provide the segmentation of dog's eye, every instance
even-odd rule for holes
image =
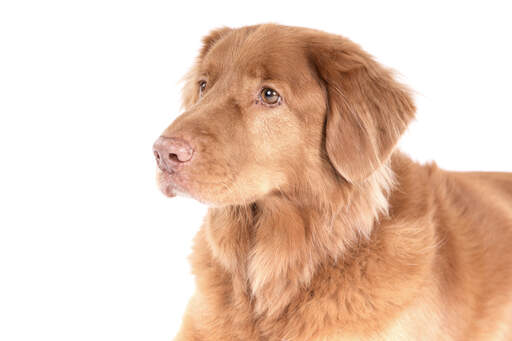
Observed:
[[[199,90],[200,96],[202,95],[206,88],[207,84],[207,82],[205,81],[200,81],[199,84]]]
[[[271,88],[263,88],[260,94],[261,98],[266,104],[270,104],[270,105],[278,103],[280,99],[280,96],[278,92]]]

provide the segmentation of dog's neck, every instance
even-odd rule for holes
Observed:
[[[241,285],[235,287],[245,287],[254,304],[254,310],[257,315],[278,316],[301,289],[307,287],[319,266],[326,262],[335,262],[351,247],[371,235],[374,224],[382,216],[387,214],[388,204],[387,198],[393,182],[392,173],[387,165],[382,167],[362,183],[356,185],[347,183],[327,184],[316,187],[324,190],[314,194],[314,188],[304,197],[316,199],[306,203],[296,196],[287,197],[281,194],[270,195],[250,205],[210,209],[206,224],[206,235],[214,257]]]

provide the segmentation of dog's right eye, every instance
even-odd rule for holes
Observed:
[[[205,91],[207,84],[207,82],[205,81],[200,81],[199,84],[199,95],[202,96],[204,91]]]
[[[269,105],[273,105],[278,103],[279,102],[281,98],[278,92],[271,88],[263,88],[261,91],[260,96],[264,103]]]

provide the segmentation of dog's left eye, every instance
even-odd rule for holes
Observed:
[[[207,84],[207,82],[206,81],[202,81],[200,82],[199,83],[199,92],[200,96],[202,95],[206,88]]]
[[[261,90],[260,96],[264,103],[272,105],[278,103],[280,99],[280,96],[278,92],[271,88],[265,88]]]

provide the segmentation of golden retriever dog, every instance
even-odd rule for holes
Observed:
[[[393,74],[347,38],[310,29],[266,24],[235,29],[223,28],[212,31],[204,40],[198,59],[186,79],[184,91],[184,112],[158,137],[153,150],[158,163],[158,184],[166,195],[184,194],[211,206],[195,241],[191,261],[197,289],[187,309],[176,341],[254,341],[407,340],[512,340],[512,173],[451,172],[440,169],[434,164],[420,165],[394,148],[416,111],[409,89],[395,80]]]

